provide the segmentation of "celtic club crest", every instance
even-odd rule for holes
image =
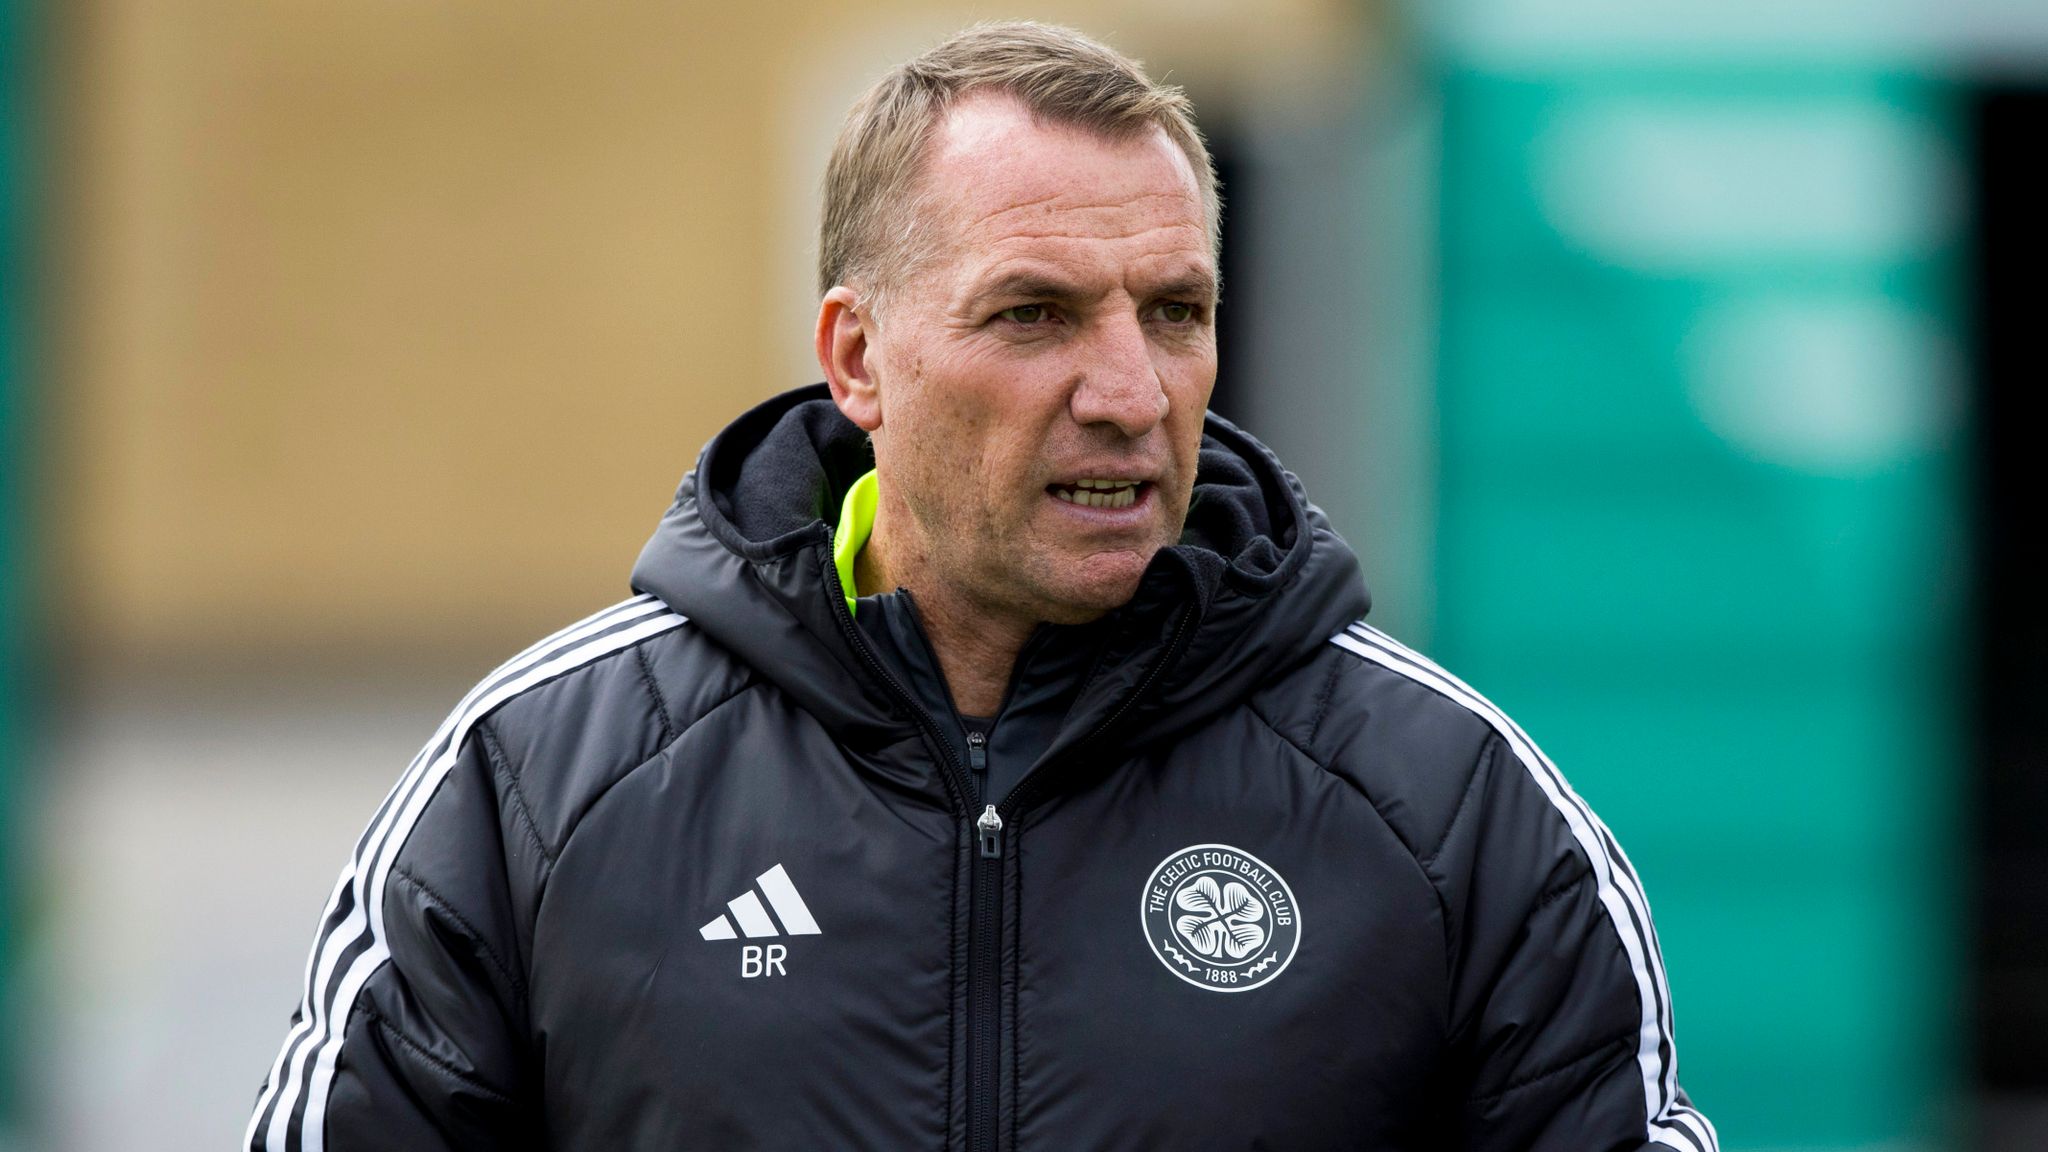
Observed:
[[[1235,992],[1258,987],[1278,976],[1292,958],[1300,940],[1300,915],[1291,890],[1275,871],[1254,856],[1227,845],[1205,844],[1187,847],[1168,856],[1154,870],[1142,894],[1141,913],[1148,944],[1167,969],[1186,982],[1214,991]]]

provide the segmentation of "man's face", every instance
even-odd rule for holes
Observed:
[[[958,104],[935,136],[924,177],[939,252],[890,294],[870,333],[868,364],[877,384],[881,419],[873,435],[884,492],[896,492],[916,524],[917,567],[975,603],[1058,623],[1083,622],[1128,601],[1154,551],[1178,541],[1192,493],[1203,417],[1216,373],[1214,314],[1217,281],[1198,184],[1184,154],[1158,129],[1118,142],[1072,127],[1036,124],[1020,103],[986,96]]]

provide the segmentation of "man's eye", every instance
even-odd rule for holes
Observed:
[[[1195,319],[1196,313],[1194,305],[1184,302],[1170,301],[1160,305],[1159,314],[1162,319],[1172,324],[1185,324]]]
[[[1049,308],[1042,304],[1028,304],[1005,309],[997,315],[1001,318],[1022,325],[1037,325],[1049,317]]]

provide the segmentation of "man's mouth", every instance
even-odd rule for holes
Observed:
[[[1049,485],[1047,490],[1054,496],[1064,501],[1084,506],[1114,509],[1128,507],[1136,503],[1145,482],[1140,480],[1109,478],[1102,479],[1086,478],[1069,483]]]

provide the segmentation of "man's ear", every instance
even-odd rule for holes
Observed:
[[[871,434],[882,425],[882,411],[878,385],[869,363],[873,331],[870,311],[865,317],[859,309],[859,299],[854,290],[842,284],[829,290],[821,301],[815,335],[815,352],[836,405],[849,420]]]

